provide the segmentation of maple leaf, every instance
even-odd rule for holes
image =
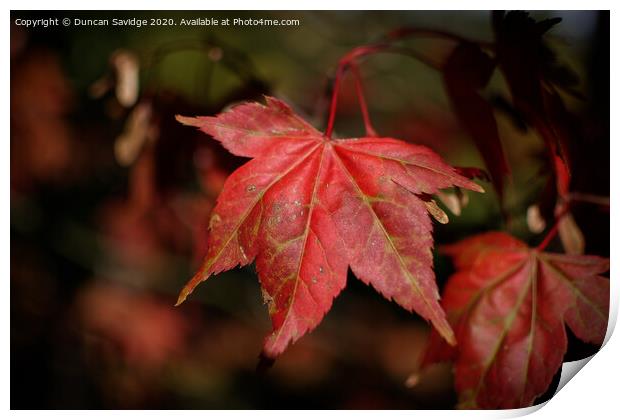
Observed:
[[[274,358],[305,333],[318,325],[334,299],[345,286],[348,266],[357,277],[409,311],[415,311],[433,324],[447,341],[454,344],[453,333],[438,302],[439,297],[432,267],[432,225],[427,211],[440,209],[427,197],[442,188],[457,186],[482,192],[479,186],[459,174],[430,149],[389,138],[329,139],[298,116],[282,101],[266,96],[266,106],[258,103],[241,104],[215,117],[176,117],[183,124],[197,127],[217,140],[233,154],[253,158],[227,179],[210,219],[207,254],[202,267],[181,292],[177,305],[184,301],[197,285],[211,275],[256,261],[256,267],[273,325],[273,332],[265,339],[264,354]]]
[[[571,256],[538,251],[505,233],[491,232],[472,237],[445,248],[445,252],[453,257],[457,271],[448,282],[441,302],[455,331],[458,347],[447,347],[432,331],[429,343],[422,360],[423,366],[442,361],[455,360],[455,383],[461,407],[500,408],[517,408],[531,405],[535,399],[546,391],[560,366],[567,348],[566,324],[580,340],[597,344],[602,343],[606,332],[609,307],[609,280],[601,275],[609,270],[609,259],[593,256]]]
[[[493,60],[476,45],[471,43],[461,43],[455,47],[453,51],[443,65],[443,78],[447,93],[455,113],[463,127],[474,141],[484,160],[485,164],[491,174],[493,183],[500,197],[503,196],[504,182],[511,172],[504,152],[492,106],[483,97],[479,92],[486,86],[495,68]]]
[[[515,106],[525,118],[541,135],[545,142],[549,152],[559,195],[564,195],[568,192],[571,169],[569,151],[571,143],[581,144],[580,130],[573,115],[568,111],[557,90],[562,89],[572,92],[578,79],[574,72],[564,65],[558,63],[554,53],[544,40],[544,34],[561,21],[561,18],[547,19],[537,22],[525,12],[513,11],[507,13],[496,11],[493,15],[497,64],[506,79]]]

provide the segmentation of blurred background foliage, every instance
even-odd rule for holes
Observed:
[[[173,308],[176,296],[203,256],[208,215],[227,175],[243,163],[206,136],[176,122],[173,115],[211,115],[238,101],[259,100],[264,93],[284,99],[316,126],[324,129],[331,79],[339,58],[353,47],[372,42],[403,25],[439,29],[484,42],[493,41],[490,12],[418,12],[306,12],[12,12],[10,19],[52,17],[91,18],[243,18],[300,19],[299,27],[55,27],[31,29],[11,25],[11,407],[20,408],[452,408],[455,403],[450,366],[440,366],[418,375],[418,358],[429,328],[422,320],[387,301],[350,275],[348,286],[318,329],[295,344],[266,372],[255,371],[263,337],[270,327],[254,268],[248,267],[223,273],[203,284],[181,308]],[[361,68],[371,115],[379,134],[429,145],[454,166],[485,167],[480,154],[451,111],[440,73],[411,58],[380,54],[365,61]],[[583,177],[574,181],[579,192],[609,196],[609,14],[593,12],[534,12],[531,16],[564,18],[546,37],[559,59],[577,73],[582,99],[565,95],[566,106],[579,118],[586,142],[579,146]],[[505,189],[504,214],[491,184],[484,183],[487,194],[472,194],[459,217],[451,216],[449,225],[436,225],[436,243],[448,243],[476,232],[505,228],[533,244],[543,236],[529,228],[525,210],[543,193],[548,170],[543,143],[534,130],[525,130],[500,106],[495,114],[513,175]],[[609,256],[609,216],[598,206],[576,206],[572,211],[586,238],[586,253]],[[344,79],[335,133],[344,137],[364,135],[352,79]],[[443,60],[455,43],[426,39],[408,41],[408,45],[433,60]],[[484,93],[489,100],[509,97],[503,77],[496,71]],[[443,286],[452,269],[447,258],[436,256],[437,281]],[[582,357],[595,350],[571,338],[568,359]],[[551,249],[562,250],[557,240]]]

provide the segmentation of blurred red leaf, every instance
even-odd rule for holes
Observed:
[[[393,120],[388,124],[391,129],[390,134],[396,138],[407,139],[415,139],[415,144],[425,145],[431,147],[440,154],[448,153],[459,145],[458,137],[462,130],[457,121],[447,115],[445,110],[440,109],[435,105],[427,101],[421,109],[415,110],[408,109],[404,112],[394,114]]]
[[[168,305],[151,296],[130,291],[114,285],[99,284],[86,289],[78,296],[78,304],[79,314],[86,330],[118,345],[125,360],[130,363],[146,368],[158,367],[168,362],[171,357],[180,355],[185,345],[185,338],[188,328],[185,319]]]
[[[487,83],[495,67],[493,60],[476,45],[468,42],[457,45],[443,66],[443,77],[447,92],[455,112],[460,122],[477,146],[491,175],[493,183],[500,196],[502,195],[505,178],[511,173],[501,142],[492,106],[478,93]]]
[[[456,361],[455,380],[461,406],[469,408],[513,408],[531,405],[535,399],[546,391],[560,366],[567,347],[567,338],[564,323],[582,340],[597,344],[602,343],[606,332],[609,307],[609,280],[600,275],[609,270],[609,259],[592,256],[572,256],[547,253],[528,248],[525,244],[505,233],[492,232],[475,236],[445,248],[445,252],[453,257],[457,272],[449,279],[442,302],[458,341],[458,347],[449,347],[433,331],[423,359],[423,365],[449,360]]]
[[[567,194],[570,177],[569,145],[578,135],[579,129],[575,125],[575,118],[566,108],[556,88],[572,91],[578,80],[577,76],[567,67],[558,63],[554,53],[544,42],[543,35],[562,19],[556,18],[537,22],[525,12],[512,11],[506,14],[497,11],[493,14],[497,63],[507,81],[515,107],[525,120],[539,132],[545,142],[556,181],[558,193],[562,195]]]
[[[71,110],[74,98],[70,83],[65,76],[59,59],[56,54],[46,50],[35,50],[14,60],[11,64],[11,90],[10,94],[11,112],[11,187],[21,189],[26,189],[35,182],[63,184],[76,173],[76,161],[80,158],[79,145],[75,140],[73,131],[67,121],[67,116]]]
[[[446,340],[453,342],[453,333],[438,303],[439,298],[432,268],[432,227],[425,202],[418,195],[435,193],[438,189],[455,186],[482,191],[479,186],[458,174],[429,149],[389,138],[329,139],[298,116],[283,102],[267,96],[267,106],[252,102],[243,104],[215,117],[178,117],[179,122],[198,127],[219,141],[233,154],[253,158],[228,178],[211,217],[207,254],[202,267],[181,292],[178,304],[200,283],[212,275],[255,260],[274,331],[266,339],[264,353],[274,358],[305,333],[318,325],[334,299],[345,286],[348,265],[363,282],[372,285],[386,297],[430,320]]]

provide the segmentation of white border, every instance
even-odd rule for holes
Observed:
[[[346,411],[330,412],[300,411],[260,411],[251,413],[232,411],[213,411],[206,413],[198,411],[114,411],[100,412],[86,411],[10,412],[11,417],[26,418],[43,416],[57,418],[107,418],[111,416],[134,419],[147,418],[202,418],[206,415],[228,420],[249,415],[259,419],[310,419],[314,420],[318,416],[363,419],[374,419],[378,416],[394,418],[505,418],[521,416],[533,412],[532,417],[544,419],[591,418],[609,418],[617,415],[617,382],[620,371],[619,365],[620,345],[617,338],[610,335],[617,320],[619,288],[616,265],[612,262],[611,273],[612,282],[611,297],[610,328],[605,346],[579,374],[577,379],[570,382],[540,410],[541,406],[530,409],[506,411]],[[319,0],[293,2],[289,0],[237,1],[208,2],[203,0],[177,0],[173,2],[110,0],[101,3],[63,0],[52,2],[39,0],[35,1],[8,1],[6,5],[15,10],[175,10],[226,10],[340,10],[345,9],[380,10],[434,10],[438,9],[471,10],[511,9],[532,10],[611,10],[614,2],[593,0],[587,2],[571,1],[461,1],[423,2],[382,0],[378,2]],[[3,335],[7,339],[1,350],[5,373],[1,382],[0,397],[3,407],[8,411],[10,404],[10,354],[9,341],[10,325],[9,321],[10,301],[10,207],[10,162],[9,143],[10,97],[5,93],[2,103],[5,126],[3,132],[5,149],[1,159],[2,171],[5,177],[1,187],[6,204],[2,208],[1,243],[4,277],[3,281],[5,305],[1,323]],[[612,261],[620,261],[619,255],[620,249],[618,223],[620,215],[616,207],[612,205],[611,214]],[[612,47],[611,66],[611,115],[615,116],[617,97],[617,56]],[[612,118],[610,160],[618,161],[618,126],[617,119]],[[619,165],[612,165],[611,170],[611,189],[612,203],[619,195],[620,182]],[[614,23],[620,23],[613,10],[611,14],[611,45],[617,45],[617,34]],[[6,61],[0,70],[6,87],[10,85],[10,68]],[[10,43],[10,32],[7,26],[5,30],[5,57],[9,57]],[[601,164],[607,164],[607,159],[603,158]]]

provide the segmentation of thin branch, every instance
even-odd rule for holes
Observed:
[[[364,57],[378,53],[388,53],[397,54],[413,58],[434,69],[438,70],[441,66],[437,63],[434,63],[428,58],[409,48],[384,44],[375,44],[356,47],[340,59],[334,80],[329,111],[328,123],[325,132],[326,138],[331,138],[333,131],[337,109],[338,98],[341,82],[347,70],[351,69],[354,73],[359,72],[358,65],[358,60]],[[361,86],[361,78],[356,74],[356,88],[362,114],[363,114],[367,132],[374,133],[372,125],[366,124],[370,122],[366,103]]]
[[[386,44],[377,44],[375,45],[368,45],[357,47],[352,50],[343,56],[339,62],[334,82],[334,87],[332,93],[328,122],[325,134],[326,138],[331,138],[333,130],[337,108],[338,96],[340,88],[341,80],[346,72],[350,67],[355,65],[355,61],[360,58],[380,51],[388,47]]]
[[[325,132],[326,137],[331,138],[333,132],[339,92],[341,81],[347,70],[351,69],[356,78],[356,90],[367,133],[371,135],[376,135],[370,120],[366,103],[363,94],[361,79],[359,73],[357,61],[363,57],[381,52],[398,54],[411,57],[436,70],[441,70],[441,63],[434,62],[429,58],[410,48],[402,46],[395,46],[392,42],[413,36],[443,38],[458,42],[474,43],[483,47],[494,48],[494,44],[471,40],[449,32],[424,28],[404,27],[389,33],[378,43],[361,46],[352,49],[340,59],[336,72],[330,105],[328,123]]]
[[[373,137],[377,137],[377,133],[374,128],[371,121],[366,102],[363,90],[362,78],[357,64],[352,63],[350,67],[355,79],[356,90],[359,103],[364,122],[366,132],[367,136]]]
[[[465,43],[476,44],[482,47],[493,49],[495,48],[495,44],[491,42],[481,41],[468,38],[446,31],[428,28],[406,27],[402,27],[388,33],[383,39],[385,41],[396,41],[411,37],[422,37],[446,39],[461,43]]]
[[[575,201],[594,204],[606,207],[610,207],[610,198],[608,197],[591,194],[576,192],[570,192],[567,197],[569,201]]]
[[[327,138],[331,138],[331,134],[332,135],[337,107],[338,96],[340,84],[341,77],[344,72],[343,68],[339,67],[337,71],[332,92],[332,96],[329,110],[329,114],[327,127],[325,133],[324,133]]]
[[[555,220],[554,224],[547,234],[541,242],[536,249],[539,251],[544,251],[545,249],[558,233],[559,225],[561,220],[568,212],[571,204],[567,202],[557,214]]]

